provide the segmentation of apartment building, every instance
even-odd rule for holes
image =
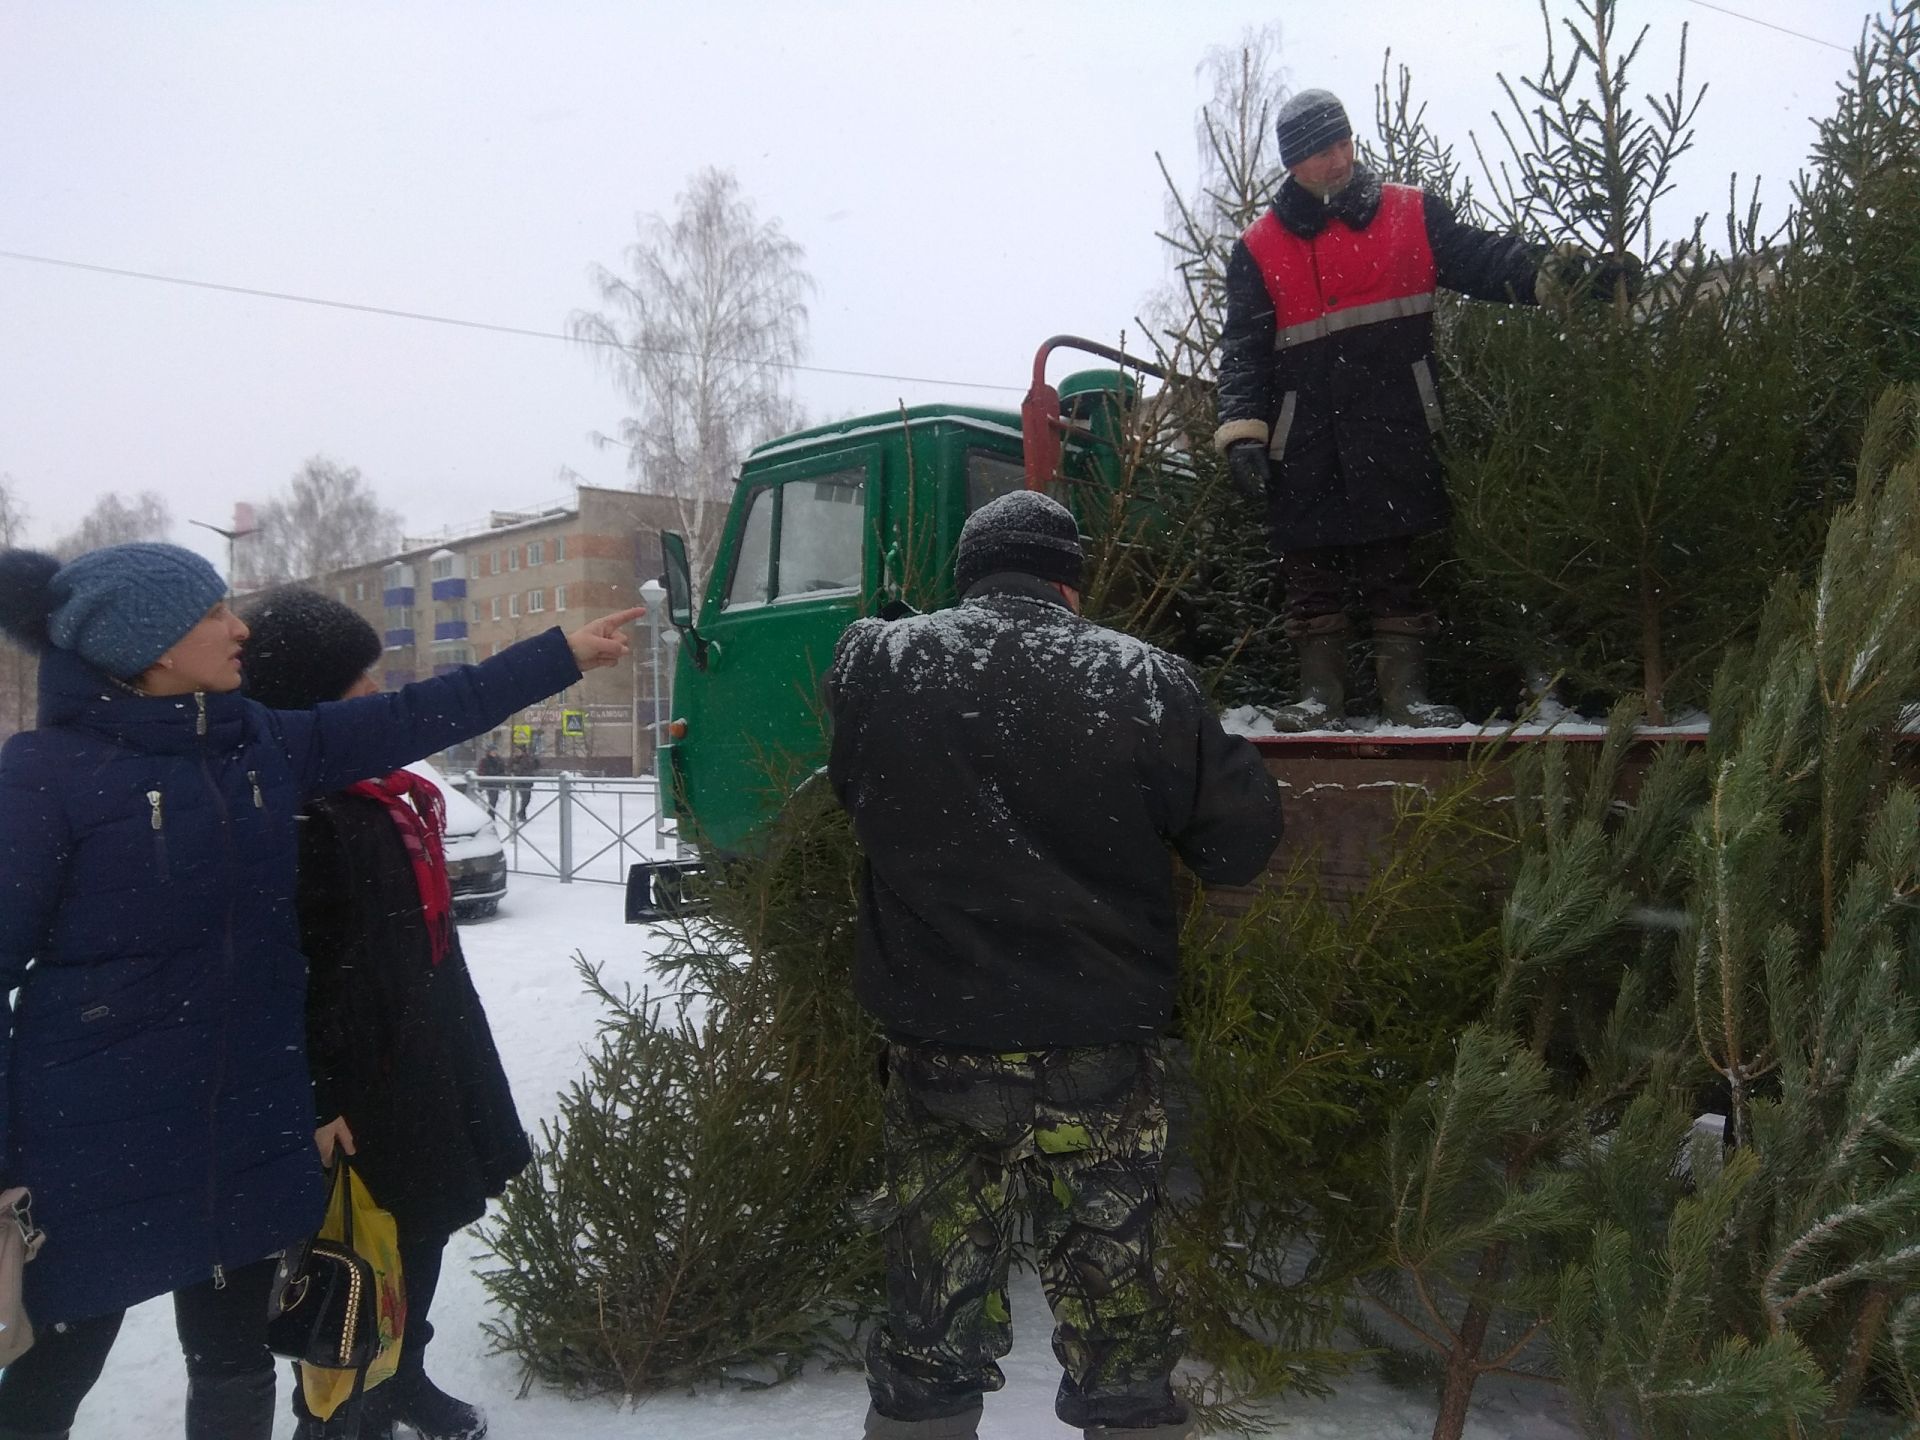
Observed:
[[[379,677],[387,690],[494,654],[516,641],[555,625],[568,630],[598,615],[639,604],[639,584],[661,572],[660,531],[674,526],[670,498],[581,485],[570,504],[493,515],[485,529],[410,542],[401,553],[321,577],[316,583],[364,616],[386,641]],[[669,692],[672,651],[662,645],[656,676],[645,620],[633,626],[634,654],[628,662],[595,672],[544,705],[523,711],[490,735],[440,756],[443,767],[457,772],[475,766],[489,743],[507,757],[514,748],[531,749],[542,773],[564,769],[603,774],[650,773],[655,687]]]

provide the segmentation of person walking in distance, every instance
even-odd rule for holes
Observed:
[[[1203,882],[1243,884],[1262,872],[1281,835],[1279,792],[1250,743],[1225,734],[1183,661],[1078,616],[1083,552],[1071,513],[1042,493],[1024,490],[994,500],[967,520],[957,548],[956,609],[894,621],[859,620],[842,637],[826,683],[832,732],[828,777],[863,846],[854,991],[888,1034],[884,1140],[892,1217],[887,1233],[887,1310],[867,1350],[871,1440],[970,1440],[1011,1342],[1005,1280],[1022,1198],[1031,1218],[1062,1371],[1055,1412],[1090,1437],[1185,1437],[1193,1423],[1170,1381],[1184,1344],[1157,1273],[1155,1239],[1166,1134],[1160,1037],[1169,1025],[1179,971],[1172,849]]]
[[[0,629],[39,654],[39,727],[0,746],[0,996],[14,995],[1,1025],[0,1184],[28,1186],[47,1239],[23,1279],[37,1342],[0,1376],[0,1440],[54,1440],[65,1435],[106,1361],[127,1307],[170,1292],[188,1375],[184,1430],[190,1440],[266,1440],[272,1430],[275,1375],[264,1337],[275,1256],[319,1227],[327,1190],[315,1146],[305,1034],[306,968],[295,920],[296,817],[307,802],[469,738],[630,651],[618,628],[638,612],[607,617],[566,636],[553,629],[479,663],[398,690],[295,712],[273,711],[240,695],[246,626],[225,604],[225,582],[202,557],[170,544],[130,544],[95,550],[65,563],[30,551],[0,551]]]
[[[507,774],[529,781],[539,773],[537,760],[529,746],[514,746],[507,768]],[[527,817],[533,788],[529,782],[512,787],[513,822],[517,825],[523,823]]]
[[[498,778],[506,775],[506,766],[495,745],[489,744],[478,768],[478,773],[483,778],[481,788],[490,818],[497,815],[498,802],[502,786]]]

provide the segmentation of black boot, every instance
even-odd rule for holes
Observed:
[[[1344,616],[1331,616],[1307,623],[1321,628],[1295,638],[1300,658],[1300,699],[1272,711],[1272,724],[1281,733],[1300,733],[1313,730],[1345,729],[1344,713],[1347,678],[1347,646],[1352,632]]]
[[[276,1377],[272,1368],[235,1375],[189,1376],[184,1431],[187,1440],[268,1440],[272,1433]]]
[[[1431,701],[1427,695],[1426,639],[1438,628],[1433,616],[1411,616],[1403,617],[1375,617],[1373,628],[1375,659],[1383,718],[1388,724],[1420,728],[1448,728],[1463,724],[1463,713],[1455,707]]]
[[[411,1428],[421,1440],[480,1440],[487,1434],[488,1424],[483,1410],[442,1392],[423,1372],[403,1372],[370,1394],[369,1400],[383,1400],[392,1422]],[[370,1440],[364,1432],[360,1440]]]

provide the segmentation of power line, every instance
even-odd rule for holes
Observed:
[[[636,347],[614,341],[442,315],[201,280],[0,249],[0,259],[250,297],[531,338],[602,346],[626,351],[698,357],[669,347]],[[886,373],[779,361],[753,361],[796,372],[956,388],[1021,393],[1021,386]]]
[[[1844,53],[1852,54],[1851,47],[1840,45],[1812,35],[1785,27],[1706,0],[1688,0],[1689,3],[1787,35],[1798,38]]]

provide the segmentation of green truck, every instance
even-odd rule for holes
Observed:
[[[756,447],[744,462],[698,610],[684,537],[663,536],[668,620],[679,632],[671,721],[657,756],[663,796],[684,838],[708,855],[751,851],[756,831],[825,759],[821,682],[841,633],[858,617],[937,608],[953,603],[952,558],[965,517],[990,499],[1022,486],[1049,487],[1069,503],[1115,479],[1127,408],[1141,395],[1135,373],[1163,378],[1159,368],[1092,341],[1062,336],[1047,340],[1035,358],[1034,381],[1019,411],[934,403],[859,417],[787,435]],[[658,919],[677,904],[680,878],[698,862],[690,857],[633,866],[628,881],[628,919]],[[1083,350],[1119,366],[1075,373],[1055,388],[1044,379],[1049,357],[1062,347]]]

